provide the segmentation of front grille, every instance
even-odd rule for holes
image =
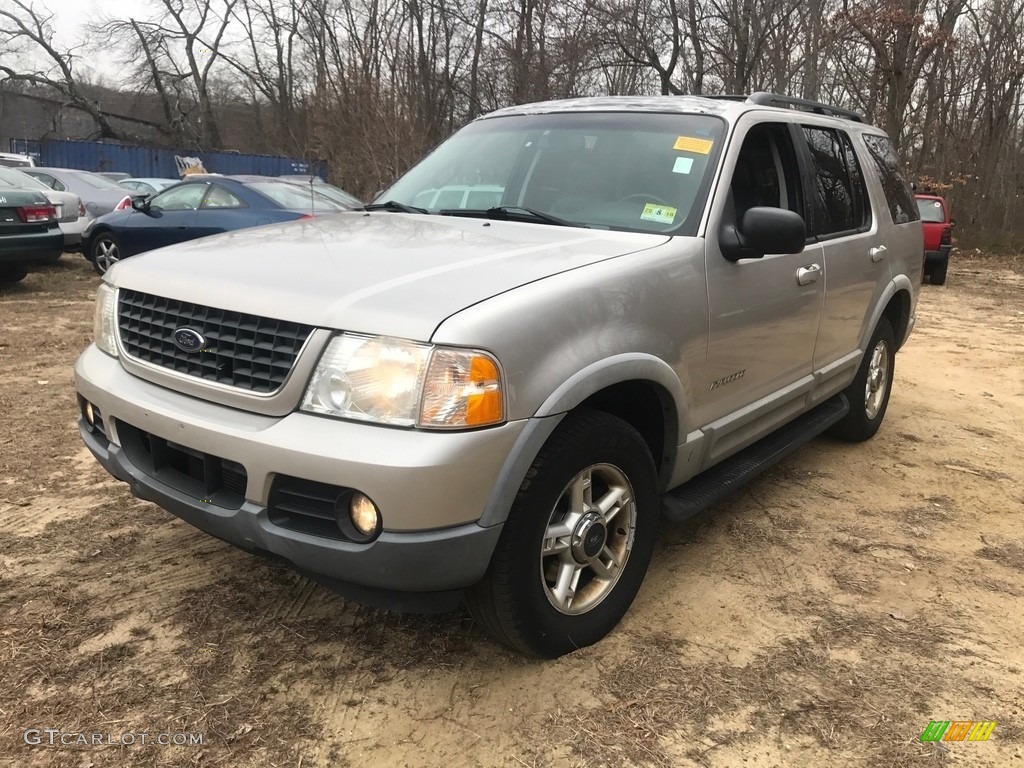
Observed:
[[[186,375],[258,393],[273,393],[281,387],[293,366],[300,350],[313,330],[312,326],[210,307],[183,301],[163,298],[131,290],[122,290],[120,294],[118,320],[121,341],[126,353],[132,357]],[[176,346],[173,339],[175,330],[188,328],[200,333],[206,342],[200,350],[186,352]]]
[[[142,471],[169,486],[200,501],[231,509],[240,508],[245,499],[247,472],[241,464],[177,444],[132,426],[122,421],[117,422],[117,432],[128,459]]]
[[[351,496],[351,489],[285,475],[277,475],[274,480],[268,501],[268,515],[271,522],[284,528],[334,539],[350,539],[340,529],[336,520],[335,507],[339,498]]]

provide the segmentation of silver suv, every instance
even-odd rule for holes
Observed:
[[[922,270],[921,229],[912,193],[888,137],[848,111],[757,93],[745,101],[681,97],[580,99],[503,109],[468,125],[432,152],[365,210],[192,241],[121,263],[106,275],[97,300],[94,341],[75,365],[83,439],[102,465],[140,497],[241,548],[282,559],[310,577],[358,601],[409,611],[450,610],[465,596],[474,617],[500,641],[528,653],[552,657],[595,642],[612,630],[633,601],[648,567],[660,518],[680,519],[712,504],[772,462],[827,429],[851,441],[871,438],[885,415],[897,351],[912,329]]]

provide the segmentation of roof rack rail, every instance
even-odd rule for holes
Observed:
[[[861,123],[865,122],[864,116],[854,111],[828,105],[810,100],[760,91],[752,94],[746,99],[747,103],[769,106],[777,106],[787,108],[792,108],[824,115],[838,117]]]

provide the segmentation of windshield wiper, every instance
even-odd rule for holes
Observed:
[[[444,209],[438,212],[442,215],[480,217],[501,220],[520,220],[535,221],[558,226],[574,226],[587,227],[587,225],[569,221],[535,209],[519,206],[504,205],[483,209]]]
[[[428,214],[427,209],[407,205],[395,200],[391,199],[384,202],[370,204],[363,207],[359,210],[370,212],[368,211],[384,210],[392,212],[413,213]]]

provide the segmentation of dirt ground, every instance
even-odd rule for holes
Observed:
[[[641,595],[619,628],[599,645],[549,663],[520,658],[487,639],[465,613],[430,618],[398,616],[348,603],[292,572],[237,551],[133,496],[95,463],[76,435],[71,363],[91,337],[92,297],[98,281],[82,258],[66,254],[58,265],[0,292],[0,765],[99,768],[103,766],[669,766],[769,768],[773,766],[1024,766],[1024,256],[959,255],[944,287],[924,287],[915,332],[897,359],[895,388],[882,431],[866,445],[848,445],[820,438],[713,510],[684,525],[665,529]],[[25,744],[27,728],[73,734],[203,734],[203,745],[72,745]],[[994,720],[998,724],[987,742],[923,743],[918,739],[930,720]]]

